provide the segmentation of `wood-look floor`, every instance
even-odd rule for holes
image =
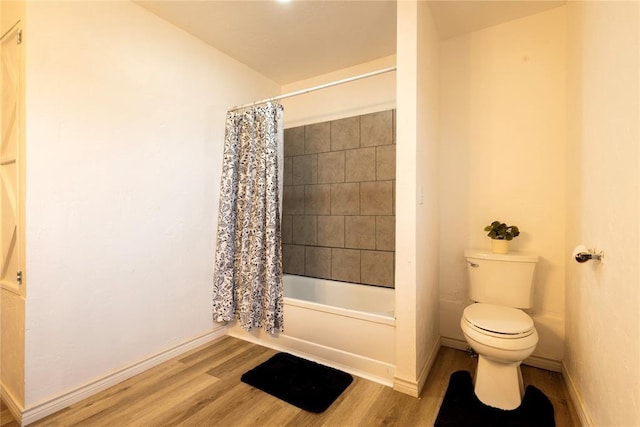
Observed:
[[[449,375],[458,370],[475,371],[476,361],[464,352],[448,348],[441,348],[420,398],[413,398],[376,383],[356,377],[348,388],[328,410],[320,414],[303,411],[241,382],[239,377],[246,371],[271,357],[276,351],[230,337],[225,337],[151,369],[33,424],[37,426],[295,426],[432,426],[448,383]],[[554,405],[557,426],[580,426],[579,422],[569,400],[564,381],[559,373],[523,366],[524,383],[535,385],[547,395]],[[1,427],[17,425],[8,412],[3,405]]]
[[[0,400],[0,427],[13,427],[18,426],[18,424],[13,417],[8,408],[4,402]]]

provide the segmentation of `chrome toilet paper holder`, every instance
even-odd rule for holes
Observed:
[[[589,249],[582,247],[577,247],[574,255],[575,259],[578,263],[582,263],[586,262],[590,260],[596,260],[602,262],[604,261],[604,252],[602,251],[598,252],[594,249]]]

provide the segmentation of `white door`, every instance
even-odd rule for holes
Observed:
[[[21,27],[19,22],[2,36],[0,47],[0,97],[1,101],[0,120],[0,214],[1,218],[0,231],[0,283],[3,288],[19,294],[23,292],[22,287],[22,253],[21,230],[22,226],[21,211],[20,171],[21,123],[21,74],[20,69],[22,61],[21,54]]]

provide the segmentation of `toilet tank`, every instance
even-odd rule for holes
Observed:
[[[464,253],[466,260],[469,279],[469,293],[470,299],[477,302],[493,304],[524,309],[531,308],[533,304],[533,282],[535,266],[538,260],[538,255],[515,252],[504,254],[495,254],[489,251],[468,249]]]

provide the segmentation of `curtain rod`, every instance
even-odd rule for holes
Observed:
[[[350,82],[357,80],[374,76],[394,71],[397,70],[395,66],[374,71],[335,81],[304,89],[299,90],[276,96],[258,101],[253,102],[233,107],[228,111],[234,111],[249,107],[283,99],[299,95],[334,86]]]

